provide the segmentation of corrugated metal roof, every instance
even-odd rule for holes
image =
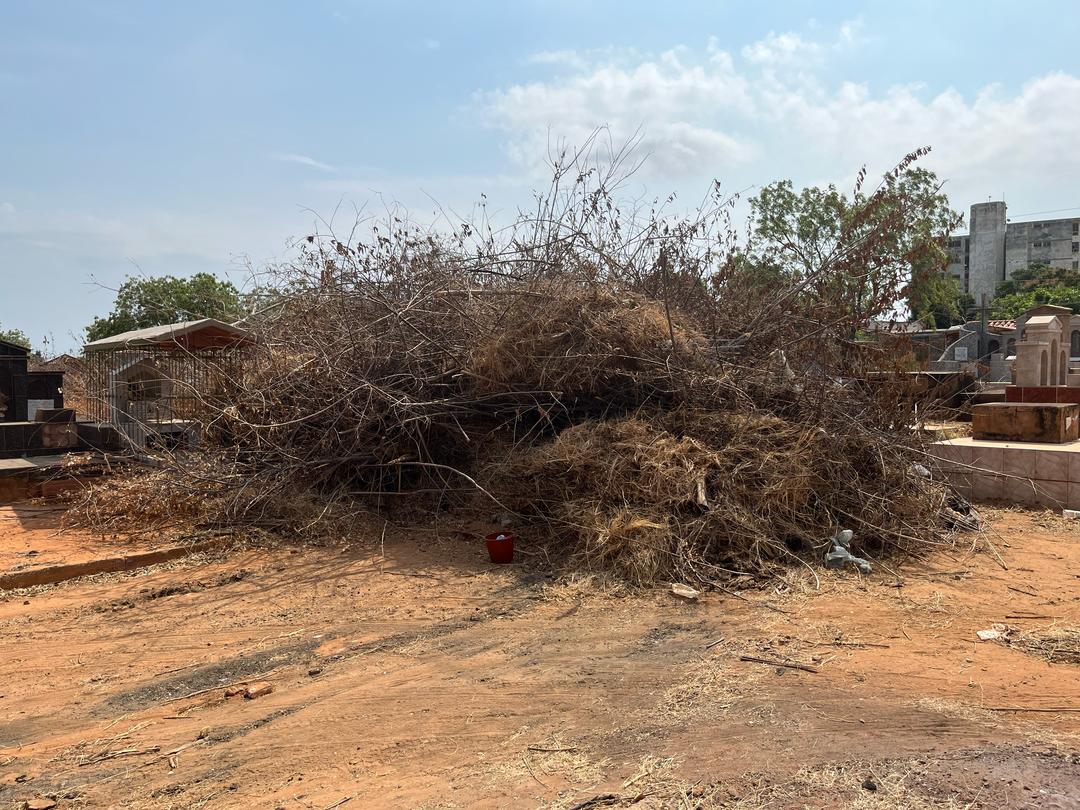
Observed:
[[[126,332],[87,343],[84,348],[89,351],[117,348],[163,345],[171,343],[179,343],[182,338],[188,340],[201,332],[212,332],[223,333],[225,342],[231,340],[237,344],[254,343],[254,335],[248,330],[211,318],[145,328]]]

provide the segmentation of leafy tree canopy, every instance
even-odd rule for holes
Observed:
[[[992,318],[1011,319],[1040,304],[1051,304],[1068,307],[1074,312],[1080,312],[1080,272],[1063,268],[1056,268],[1043,264],[1035,264],[1014,272],[1011,278],[998,285],[991,310]]]
[[[1007,296],[1031,291],[1041,287],[1080,287],[1080,271],[1064,268],[1052,267],[1044,263],[1037,263],[1024,268],[1014,271],[1009,279],[998,284],[996,290],[996,296]]]
[[[110,314],[103,318],[97,317],[86,330],[87,341],[92,341],[132,330],[209,317],[229,322],[239,319],[245,314],[244,302],[238,289],[229,281],[220,279],[209,273],[198,273],[187,278],[168,276],[145,278],[128,277],[119,288]]]
[[[814,290],[820,295],[837,295],[848,301],[853,311],[872,317],[885,312],[862,312],[865,303],[882,299],[874,294],[880,290],[900,287],[910,309],[937,322],[962,318],[959,287],[942,275],[948,259],[946,236],[962,219],[951,209],[934,172],[919,168],[907,168],[885,178],[883,192],[876,196],[857,191],[849,197],[834,187],[808,187],[797,193],[790,181],[779,181],[763,188],[751,202],[753,225],[749,252],[766,277],[771,274],[791,279],[827,277],[828,289]],[[837,267],[842,272],[821,274],[822,268]],[[873,249],[860,253],[863,244],[873,240]]]
[[[929,272],[909,286],[907,305],[912,317],[932,328],[946,328],[965,321],[967,312],[974,304],[972,296],[963,293],[959,280],[945,272]]]
[[[26,334],[17,328],[5,329],[0,325],[0,340],[31,348],[31,343]]]

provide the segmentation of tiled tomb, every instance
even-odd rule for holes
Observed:
[[[1000,500],[1018,504],[1041,505],[1056,508],[1080,509],[1080,441],[1061,443],[1010,442],[979,440],[966,437],[930,444],[930,453],[939,460],[937,467],[961,495],[975,501]]]

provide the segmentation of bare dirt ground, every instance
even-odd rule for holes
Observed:
[[[495,568],[477,541],[424,526],[336,549],[239,548],[122,574],[102,575],[0,595],[0,808],[47,796],[59,807],[190,808],[484,807],[983,808],[1080,808],[1080,667],[1019,643],[1031,633],[1080,626],[1080,525],[1041,512],[988,512],[996,552],[953,549],[890,573],[879,566],[873,575],[801,570],[766,588],[708,594],[690,603],[662,590],[630,593],[589,581],[554,577],[535,561]],[[53,554],[61,541],[82,555],[93,540],[39,517],[2,523],[2,545],[25,552],[39,545]],[[253,700],[226,692],[260,681],[274,690]],[[1002,641],[978,641],[975,632],[999,624],[1009,631]],[[744,656],[805,666],[801,669],[743,660]]]
[[[158,545],[153,538],[96,537],[74,532],[60,533],[56,531],[57,519],[62,507],[48,503],[21,503],[14,506],[0,507],[0,572],[11,573],[55,565],[80,563],[106,556],[150,551]]]

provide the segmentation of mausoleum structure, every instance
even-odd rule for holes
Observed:
[[[24,346],[0,339],[0,423],[33,422],[38,409],[47,409],[63,407],[63,373],[52,371],[28,371],[30,349]]]
[[[92,418],[112,426],[125,437],[130,448],[138,450],[155,443],[197,443],[200,438],[207,399],[222,391],[243,373],[249,348],[256,343],[252,333],[238,326],[208,318],[130,331],[88,343],[85,347],[88,407]]]
[[[1047,306],[1040,309],[1049,311],[1030,314],[1026,324],[1025,337],[1016,344],[1015,384],[1021,388],[1042,387],[1065,385],[1068,371],[1068,356],[1065,349],[1068,324],[1071,311],[1063,308]],[[1062,313],[1053,311],[1061,309]]]
[[[1025,313],[1023,330],[1015,345],[1015,357],[1010,370],[1013,383],[1006,387],[1006,401],[976,405],[972,408],[972,436],[936,443],[930,451],[942,462],[939,467],[962,494],[977,500],[996,499],[1080,510],[1080,374],[1070,371],[1071,309],[1046,304]]]

